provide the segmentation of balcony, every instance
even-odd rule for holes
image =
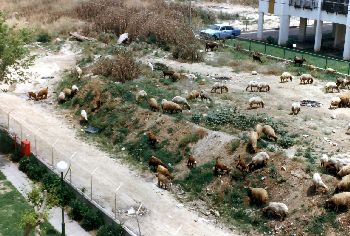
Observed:
[[[289,0],[289,6],[291,6],[295,8],[306,9],[311,10],[316,9],[318,4],[318,0]]]
[[[322,11],[326,11],[328,13],[332,13],[344,15],[347,15],[348,11],[348,8],[349,0],[326,0],[322,2]]]

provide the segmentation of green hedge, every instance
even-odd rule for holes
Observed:
[[[101,212],[90,208],[86,203],[84,203],[77,198],[72,190],[65,184],[64,184],[62,189],[60,177],[52,172],[33,155],[26,157],[22,157],[19,149],[15,150],[14,148],[13,141],[5,131],[0,130],[0,152],[8,154],[11,154],[11,160],[15,162],[19,162],[19,170],[23,172],[32,180],[36,182],[41,182],[44,188],[50,193],[57,197],[61,205],[70,207],[69,215],[75,220],[80,222],[81,226],[87,231],[100,229],[98,235],[114,235],[118,236],[123,234],[123,230],[121,225],[105,225],[102,214]]]

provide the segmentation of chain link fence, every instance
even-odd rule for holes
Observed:
[[[339,58],[325,56],[318,54],[281,46],[267,43],[265,42],[239,37],[231,40],[226,40],[226,45],[230,47],[240,48],[246,51],[253,52],[259,52],[271,57],[282,60],[294,61],[293,60],[295,56],[302,57],[306,59],[306,64],[311,64],[321,69],[332,68],[336,70],[340,74],[346,75],[350,75],[350,61],[343,60]]]
[[[65,147],[60,143],[61,139],[57,138],[52,142],[47,142],[45,138],[38,134],[40,133],[45,129],[44,127],[34,131],[27,128],[27,120],[21,120],[21,117],[16,117],[16,110],[8,111],[0,110],[0,129],[6,130],[15,142],[15,144],[21,144],[21,141],[26,140],[30,141],[31,147],[31,153],[42,163],[58,175],[60,174],[56,167],[56,166],[59,161],[65,161],[69,166],[64,175],[65,182],[96,207],[112,220],[119,224],[121,223],[118,219],[118,208],[117,204],[118,198],[118,192],[122,185],[122,183],[117,183],[103,174],[103,169],[95,168],[88,169],[80,163],[88,162],[78,152],[69,153]],[[133,228],[137,228],[138,224],[137,213],[135,218],[129,220]],[[123,227],[129,235],[139,235],[132,232],[132,230],[123,224]],[[106,188],[111,191],[106,192]]]

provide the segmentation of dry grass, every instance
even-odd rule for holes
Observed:
[[[73,8],[77,6],[78,2],[77,0],[15,0],[17,1],[0,0],[0,10],[4,12],[8,19],[8,23],[11,25],[15,25],[20,27],[24,26],[40,30],[46,31],[53,35],[60,34],[65,34],[70,31],[75,30],[80,28],[83,24],[82,22],[76,19],[72,18],[67,15]]]
[[[258,0],[207,0],[205,1],[217,3],[222,3],[237,4],[249,6],[258,6]]]
[[[138,77],[140,70],[138,66],[130,53],[123,53],[125,52],[117,54],[113,59],[103,59],[100,61],[94,66],[93,73],[96,74],[102,75],[106,77],[109,77],[115,81],[122,82],[126,82],[126,81],[135,79]]]

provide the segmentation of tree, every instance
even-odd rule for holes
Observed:
[[[6,78],[6,73],[9,67],[13,66],[16,70],[16,67],[24,67],[28,66],[32,58],[23,59],[28,55],[29,51],[25,46],[30,40],[30,32],[25,29],[18,30],[13,27],[9,27],[6,23],[3,15],[0,11],[0,82]]]
[[[22,217],[21,222],[20,224],[24,231],[24,236],[28,236],[35,228],[35,236],[37,236],[41,235],[40,225],[46,221],[47,221],[48,215],[47,211],[51,204],[48,204],[48,195],[46,190],[42,190],[42,188],[37,186],[34,186],[32,190],[28,195],[28,199],[29,203],[35,208],[32,210],[26,211]]]

